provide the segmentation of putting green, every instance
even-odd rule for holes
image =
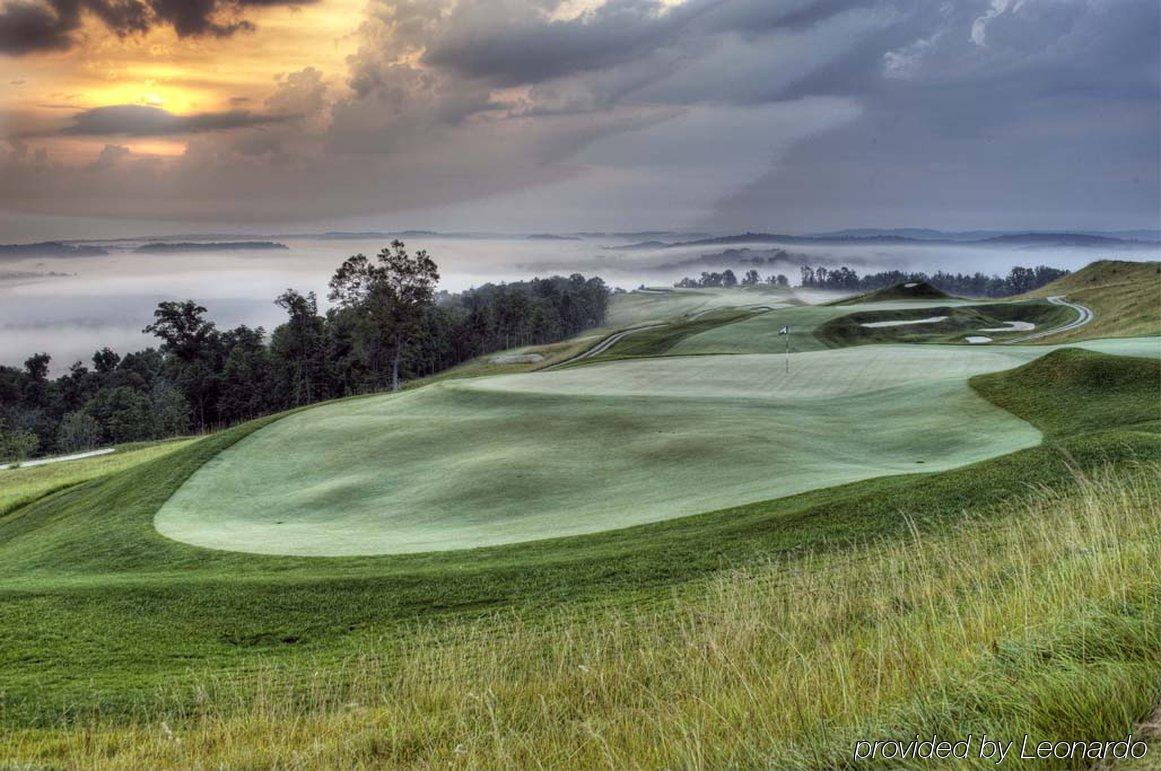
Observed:
[[[887,474],[947,469],[1039,443],[1041,435],[1031,426],[980,398],[965,383],[971,375],[1011,368],[1046,353],[1051,347],[965,347],[896,345],[818,351],[792,355],[789,374],[780,355],[677,357],[628,361],[547,372],[450,381],[407,392],[326,405],[287,416],[232,446],[197,471],[159,511],[154,524],[167,537],[199,546],[259,553],[305,555],[359,555],[460,549],[600,531],[691,514]],[[1098,341],[1088,347],[1115,353],[1154,354],[1158,340]]]

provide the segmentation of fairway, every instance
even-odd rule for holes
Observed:
[[[982,350],[929,346],[880,346],[794,355],[790,374],[781,356],[686,357],[622,362],[558,371],[441,383],[416,391],[331,404],[288,416],[227,449],[196,472],[158,512],[155,526],[170,538],[209,548],[296,555],[354,555],[462,549],[620,528],[887,474],[945,469],[1037,444],[1040,432],[975,395],[965,383],[971,375],[1011,368],[1044,352],[1019,348]]]

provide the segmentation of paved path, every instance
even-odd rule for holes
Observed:
[[[667,323],[655,323],[631,328],[611,335],[605,338],[592,347],[570,358],[537,371],[547,371],[599,355],[607,350],[628,335],[638,332],[668,325]]]
[[[36,459],[21,462],[17,464],[0,464],[0,470],[16,467],[23,468],[38,466],[52,463],[76,460],[102,455],[109,454],[115,452],[115,448],[104,448],[85,452],[68,455]]]
[[[1046,298],[1053,304],[1070,307],[1077,311],[1078,315],[1073,321],[1064,325],[1017,338],[1006,340],[1003,344],[1015,344],[1022,343],[1069,331],[1090,323],[1094,317],[1093,311],[1085,306],[1079,304],[1066,301],[1063,296],[1054,296]]]

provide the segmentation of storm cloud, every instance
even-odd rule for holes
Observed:
[[[37,52],[69,49],[76,43],[75,34],[82,24],[82,16],[87,13],[119,36],[144,33],[157,26],[170,26],[181,38],[206,35],[222,37],[252,28],[252,23],[242,17],[248,7],[278,5],[302,5],[316,0],[8,0],[0,10],[0,54],[23,55]]]
[[[262,108],[180,115],[126,104],[83,111],[57,132],[75,136],[190,136],[184,156],[164,159],[111,150],[101,163],[71,167],[19,142],[0,143],[0,207],[54,213],[121,214],[212,220],[352,219],[436,227],[613,229],[663,228],[807,230],[859,226],[1082,228],[1156,227],[1161,198],[1161,9],[1155,0],[865,0],[615,0],[581,4],[552,0],[370,0],[355,51],[342,74],[302,70],[281,81]],[[184,35],[229,35],[255,0],[133,0],[53,0],[48,4],[20,1],[6,5],[0,26],[0,48],[21,53],[68,46],[81,9],[122,34],[164,23]],[[98,193],[118,189],[115,202]]]

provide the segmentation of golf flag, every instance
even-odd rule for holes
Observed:
[[[790,337],[789,338],[790,331],[790,327],[788,324],[781,327],[778,335],[786,336],[786,372],[789,372]]]

